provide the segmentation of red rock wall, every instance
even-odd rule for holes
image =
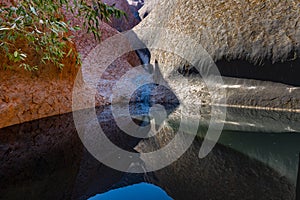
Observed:
[[[5,54],[1,54],[0,57],[1,62],[0,67],[0,128],[3,127],[28,121],[48,116],[69,112],[71,108],[70,104],[71,98],[71,91],[75,77],[78,71],[79,67],[76,67],[76,59],[70,56],[63,59],[64,67],[62,71],[52,64],[43,65],[39,65],[39,70],[35,72],[26,71],[16,66],[13,70],[4,70],[3,66],[6,64],[13,66],[14,64],[9,61]],[[30,61],[34,62],[38,60],[35,54],[23,45],[23,50],[28,52],[27,57]],[[68,43],[68,47],[72,48],[76,52],[75,44]],[[17,44],[23,44],[23,41],[18,41]]]
[[[72,95],[73,83],[79,68],[75,68],[75,60],[67,57],[64,62],[65,66],[61,73],[55,66],[42,66],[38,72],[28,72],[21,69],[11,70],[6,71],[2,69],[0,71],[0,128],[37,119],[54,115],[71,112],[72,110]],[[74,41],[78,52],[82,55],[83,60],[91,50],[99,44],[94,38],[92,34],[87,34],[84,30],[74,33],[75,36]],[[136,54],[132,52],[123,56],[116,61],[118,64],[115,70],[112,70],[112,73],[118,73],[122,68],[127,69],[130,67],[139,65],[140,62]],[[102,41],[118,33],[115,29],[104,23],[101,23]],[[72,22],[73,24],[82,25],[82,20],[73,18],[71,13],[65,13],[66,18]],[[96,105],[100,105],[104,103],[103,97],[100,95],[96,95]],[[7,59],[3,54],[1,59],[2,63]],[[32,59],[36,59],[34,55],[30,55]]]

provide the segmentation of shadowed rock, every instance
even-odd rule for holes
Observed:
[[[268,2],[255,0],[238,2],[232,0],[228,1],[187,0],[179,1],[168,1],[164,0],[159,2],[152,11],[134,30],[142,38],[146,38],[158,44],[172,44],[175,49],[187,49],[186,55],[193,55],[193,47],[186,47],[187,41],[182,41],[178,38],[164,37],[164,31],[158,32],[154,35],[148,35],[139,30],[158,27],[170,30],[174,33],[180,33],[197,42],[206,50],[216,64],[221,75],[232,77],[278,82],[288,85],[270,84],[270,87],[251,90],[247,89],[249,82],[241,85],[240,90],[232,89],[225,91],[230,104],[237,106],[245,104],[248,106],[277,108],[298,109],[299,105],[288,105],[284,97],[297,99],[298,91],[286,85],[300,86],[300,81],[298,77],[300,60],[299,56],[300,44],[300,5],[298,1],[284,1]],[[175,92],[179,94],[186,93],[194,93],[181,85],[187,77],[190,81],[189,86],[195,90],[199,99],[201,94],[208,93],[204,83],[200,78],[203,74],[210,73],[210,69],[200,54],[195,67],[187,60],[174,53],[158,49],[150,49],[151,55],[151,63],[157,60],[162,73]],[[215,93],[221,86],[216,85],[216,89],[210,92]],[[284,88],[273,93],[278,86]],[[210,103],[209,97],[205,97],[205,102]],[[290,93],[279,92],[284,90],[289,91],[294,90]],[[261,82],[252,82],[254,87]],[[201,72],[196,70],[192,67],[200,68]],[[229,83],[235,83],[233,78]],[[260,90],[259,94],[255,92]]]

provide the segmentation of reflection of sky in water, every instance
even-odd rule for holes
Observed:
[[[91,198],[88,199],[91,200],[142,200],[140,199],[147,200],[171,200],[172,198],[167,195],[165,191],[164,191],[160,188],[154,185],[145,183],[139,183],[141,184],[137,184],[130,186],[118,189],[112,190],[106,193],[97,195]]]

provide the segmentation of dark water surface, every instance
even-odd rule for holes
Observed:
[[[300,150],[300,134],[296,129],[274,132],[265,124],[273,124],[266,118],[259,119],[266,128],[261,127],[242,111],[234,111],[244,121],[248,121],[253,130],[237,126],[233,128],[229,126],[224,130],[218,143],[210,154],[202,160],[197,157],[202,142],[204,126],[199,128],[199,135],[185,154],[178,160],[167,167],[156,172],[140,174],[123,173],[110,168],[97,161],[83,146],[78,136],[73,120],[72,113],[42,119],[0,129],[0,199],[87,199],[96,195],[120,188],[139,183],[150,183],[160,187],[173,199],[295,199],[298,162],[298,157]],[[167,141],[164,137],[173,137],[173,135],[167,132],[160,133],[162,137],[149,142],[135,138],[124,133],[117,127],[111,112],[110,106],[97,108],[97,114],[100,125],[109,139],[122,148],[129,151],[136,152],[135,147],[140,144],[151,146],[163,146]],[[143,105],[137,104],[130,108],[130,114],[146,116],[148,111]],[[277,123],[273,125],[278,127],[278,123],[287,123],[297,127],[298,114],[294,116],[281,121],[274,117]],[[169,114],[178,106],[174,105],[165,105]],[[141,125],[150,121],[147,117],[141,117],[144,121],[136,120],[137,124]],[[269,113],[270,116],[277,116],[278,113]],[[279,116],[286,116],[282,112]],[[262,116],[258,112],[256,116]],[[230,122],[234,121],[231,117]]]

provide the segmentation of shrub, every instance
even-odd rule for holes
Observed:
[[[29,71],[38,70],[39,65],[52,63],[61,70],[65,66],[62,62],[64,57],[73,56],[76,60],[77,65],[80,64],[80,55],[67,45],[68,42],[72,42],[73,37],[69,30],[76,31],[80,30],[84,27],[72,26],[69,21],[66,21],[61,13],[62,8],[73,13],[75,17],[83,17],[84,21],[83,26],[86,27],[88,32],[93,34],[96,39],[100,40],[101,34],[99,27],[99,20],[109,21],[112,16],[119,18],[126,15],[123,11],[116,9],[114,5],[110,6],[98,0],[94,0],[90,5],[84,0],[19,0],[17,1],[11,0],[8,2],[0,3],[0,53],[5,55],[11,65],[7,64],[3,64],[4,69],[12,69],[15,67],[19,67]],[[37,60],[33,61],[29,59],[29,54],[34,56]]]

